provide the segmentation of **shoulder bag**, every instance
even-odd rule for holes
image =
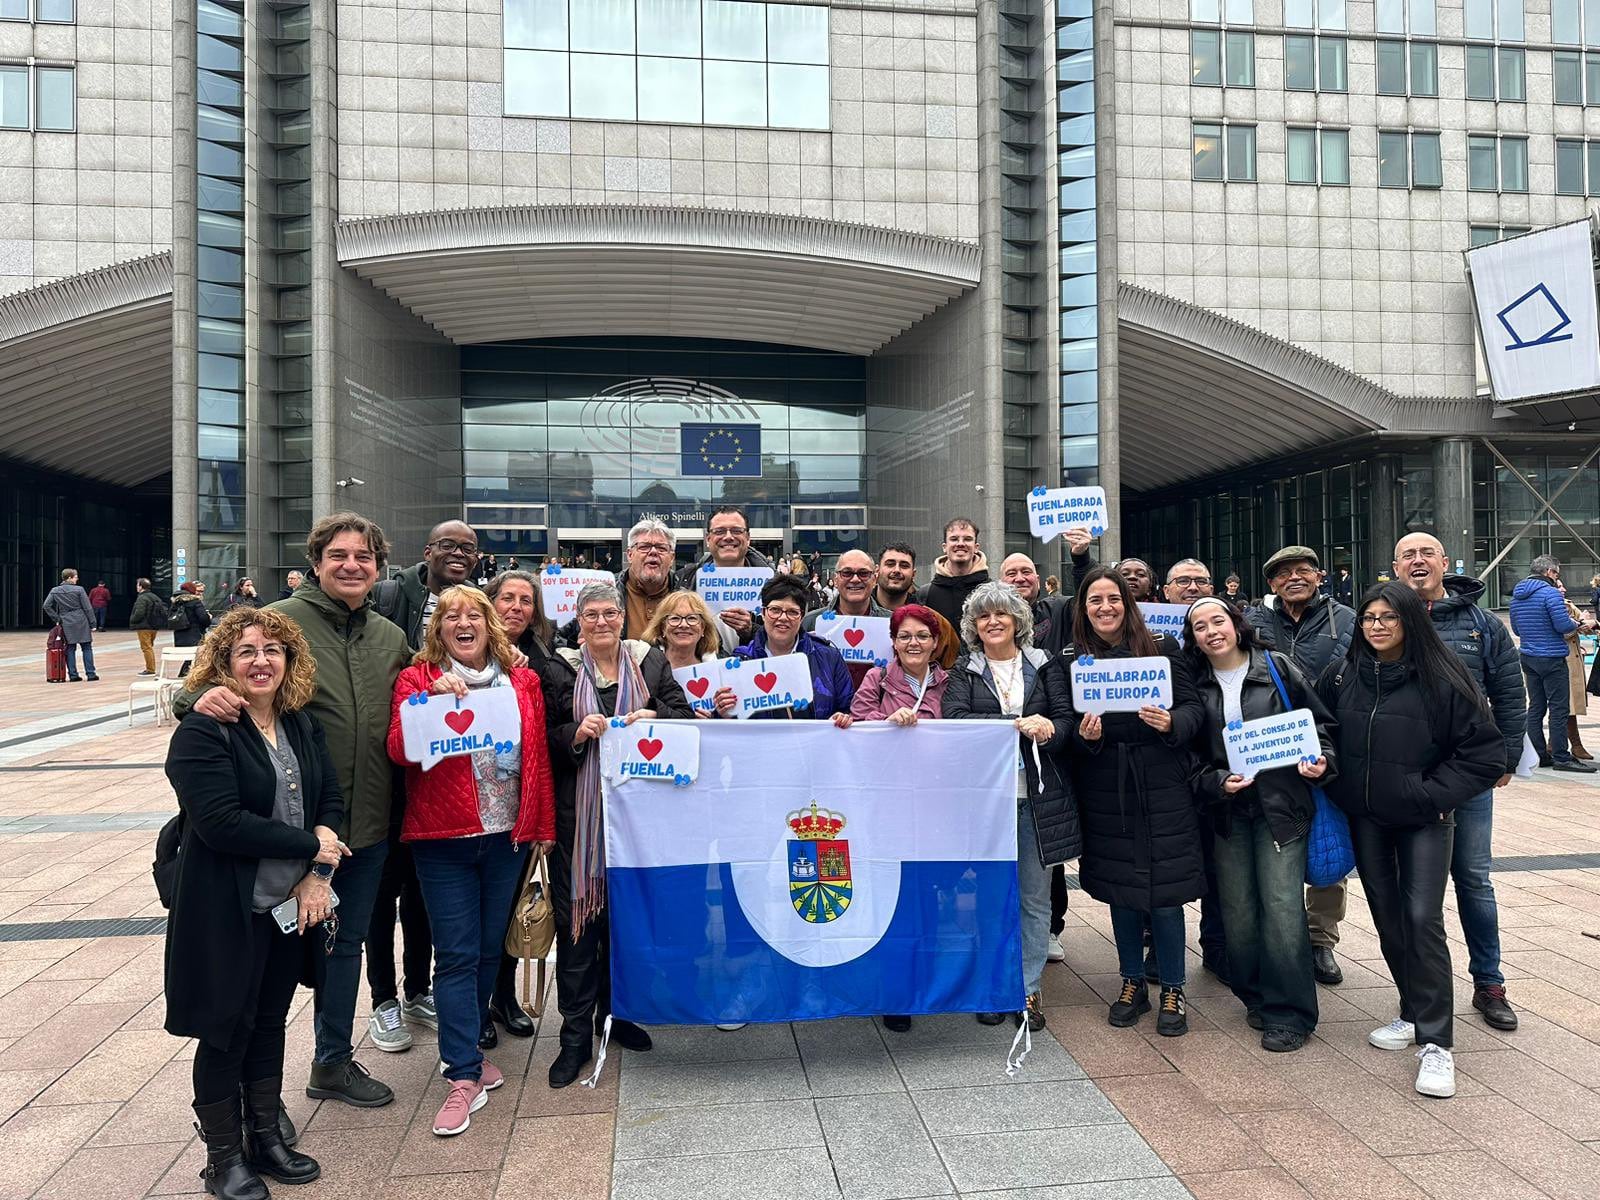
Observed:
[[[542,1014],[546,985],[546,960],[554,943],[555,921],[551,902],[546,852],[536,844],[530,851],[528,863],[508,925],[505,940],[506,953],[523,961],[522,1003],[536,1018]],[[534,960],[537,964],[537,993],[530,993],[530,970]]]
[[[1315,809],[1307,835],[1306,883],[1315,887],[1326,887],[1340,882],[1355,869],[1355,859],[1351,834],[1346,816],[1328,797],[1320,785],[1310,784],[1310,790],[1315,803]],[[1264,659],[1286,713],[1295,707],[1273,660],[1273,651],[1264,651]]]

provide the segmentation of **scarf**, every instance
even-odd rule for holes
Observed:
[[[522,747],[518,745],[504,751],[481,751],[470,755],[475,778],[480,780],[505,779],[511,775],[520,774],[522,763]],[[471,689],[501,686],[510,686],[510,680],[503,674],[497,661],[491,658],[484,669],[474,670],[452,657],[448,670],[464,680]]]
[[[600,753],[597,743],[580,760],[576,779],[572,885],[572,939],[576,941],[589,921],[605,907],[605,876]],[[617,689],[613,715],[624,715],[646,705],[650,694],[626,641],[619,644]],[[598,698],[598,671],[588,647],[584,645],[573,693],[572,711],[575,723],[592,714],[606,715]]]

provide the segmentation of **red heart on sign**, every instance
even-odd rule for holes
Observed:
[[[444,722],[457,734],[462,734],[473,722],[475,713],[471,710],[460,710],[445,713]]]
[[[856,647],[860,645],[865,635],[865,631],[855,628],[844,630],[843,634],[844,640],[852,647]]]
[[[710,678],[693,678],[686,682],[687,689],[695,698],[703,698],[709,688]]]
[[[769,672],[756,674],[753,681],[758,688],[764,692],[770,692],[777,682],[777,677],[775,673]]]
[[[658,739],[641,739],[637,744],[639,751],[647,761],[652,761],[663,748],[663,742]]]

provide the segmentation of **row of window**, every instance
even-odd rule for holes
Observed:
[[[75,127],[75,68],[67,67],[0,63],[0,129],[71,132]]]
[[[1256,126],[1236,123],[1194,122],[1192,129],[1192,177],[1198,181],[1256,182]],[[1439,189],[1443,184],[1440,133],[1432,131],[1378,131],[1378,186],[1386,188]],[[1350,182],[1348,129],[1289,127],[1286,144],[1286,180],[1292,184],[1348,186]],[[1528,191],[1527,138],[1471,134],[1467,138],[1468,188],[1474,191],[1523,193]],[[1562,140],[1557,141],[1558,191],[1578,195],[1600,193],[1600,143]],[[1588,190],[1584,181],[1585,161],[1588,165]]]
[[[1514,43],[1526,41],[1524,0],[1463,0],[1464,35],[1468,42]],[[1436,0],[1376,0],[1374,28],[1378,34],[1427,39],[1437,37]],[[1600,47],[1600,0],[1551,0],[1551,39],[1555,44]],[[1283,18],[1285,27],[1335,31],[1348,31],[1344,0],[1285,0]],[[1250,25],[1254,23],[1253,0],[1190,0],[1191,18],[1193,22],[1232,25]]]
[[[761,3],[754,0],[504,0],[506,48],[748,61],[823,64],[828,63],[828,9],[819,5]]]
[[[73,23],[76,17],[74,0],[0,0],[0,21],[23,21],[39,23]]]

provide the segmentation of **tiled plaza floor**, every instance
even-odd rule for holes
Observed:
[[[985,1196],[992,1200],[1224,1200],[1404,1200],[1587,1200],[1600,1194],[1600,873],[1547,857],[1600,854],[1600,785],[1542,772],[1499,793],[1495,844],[1505,970],[1523,1028],[1509,1035],[1489,1031],[1472,1013],[1458,924],[1449,916],[1458,986],[1458,1097],[1428,1102],[1413,1093],[1414,1059],[1368,1048],[1366,1032],[1394,1015],[1394,994],[1356,884],[1340,950],[1346,984],[1321,991],[1322,1027],[1304,1052],[1282,1057],[1263,1053],[1237,1002],[1190,957],[1191,1034],[1177,1040],[1106,1025],[1105,1002],[1117,979],[1106,910],[1078,894],[1063,938],[1069,959],[1046,972],[1049,1028],[1014,1081],[1001,1070],[1011,1029],[984,1029],[966,1017],[925,1019],[900,1036],[864,1020],[739,1030],[661,1029],[652,1055],[611,1054],[600,1088],[550,1091],[543,1078],[555,1040],[503,1041],[493,1057],[508,1079],[461,1138],[436,1139],[428,1125],[443,1092],[429,1044],[395,1056],[362,1048],[361,1059],[397,1091],[397,1103],[375,1111],[307,1100],[300,1090],[310,1045],[308,997],[301,993],[290,1029],[286,1096],[325,1177],[293,1195],[391,1200],[414,1197],[693,1198]],[[44,685],[41,634],[0,634],[0,1200],[33,1196],[105,1199],[199,1192],[200,1151],[189,1124],[190,1045],[162,1032],[160,936],[75,936],[20,926],[162,915],[148,875],[153,836],[174,802],[160,768],[167,736],[147,710],[126,722],[127,687],[140,663],[129,633],[98,639],[101,684]]]

